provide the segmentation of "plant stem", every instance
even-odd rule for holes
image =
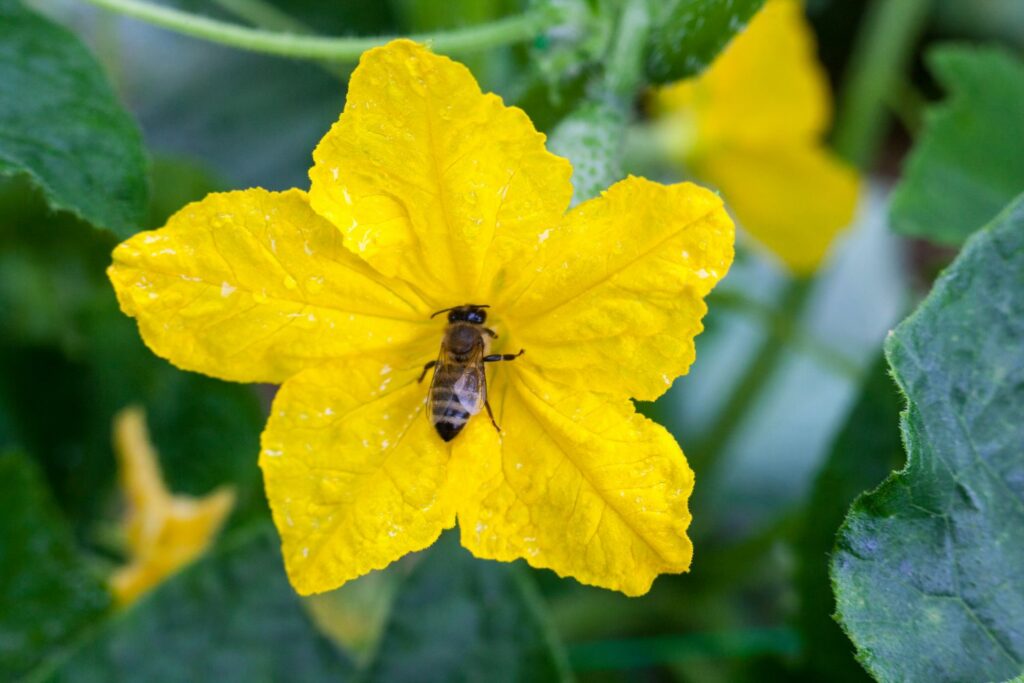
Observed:
[[[834,146],[839,154],[861,169],[867,168],[875,157],[886,128],[886,103],[899,84],[903,82],[912,50],[923,28],[931,6],[931,0],[873,0],[860,28],[847,71],[834,137]]]
[[[265,0],[213,0],[216,5],[253,26],[268,30],[304,34],[311,34],[316,33],[302,22],[292,17]]]
[[[315,35],[315,31],[301,21],[287,14],[265,0],[213,0],[219,7],[229,13],[258,28],[275,31],[307,35]],[[347,81],[351,70],[349,66],[339,62],[321,61],[317,64],[327,73],[343,81]]]
[[[605,669],[614,670],[645,667],[697,658],[725,658],[748,657],[767,654],[792,655],[799,651],[799,636],[790,628],[764,628],[732,631],[579,643],[569,647],[569,655],[572,668],[577,671]]]
[[[766,335],[728,399],[704,437],[692,450],[689,456],[691,466],[704,481],[713,480],[713,472],[721,458],[722,451],[734,434],[773,376],[786,350],[785,339],[766,329]],[[787,286],[778,305],[779,310],[788,312],[794,319],[798,319],[810,294],[813,280],[806,278],[792,280]]]
[[[362,37],[348,38],[304,35],[246,27],[136,0],[85,0],[93,5],[190,36],[241,49],[292,58],[354,63],[365,50],[387,43],[394,36]],[[464,28],[409,36],[412,40],[430,44],[436,51],[450,54],[471,52],[532,39],[540,32],[559,23],[562,19],[561,13],[546,7],[487,23]]]
[[[623,4],[619,20],[618,30],[608,60],[605,82],[608,92],[620,98],[629,99],[634,98],[638,85],[642,79],[643,53],[650,24],[650,14],[647,0],[632,0]]]

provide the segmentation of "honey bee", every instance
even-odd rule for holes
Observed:
[[[488,401],[484,364],[499,361],[510,361],[525,353],[522,349],[516,354],[488,354],[490,341],[498,335],[485,325],[488,305],[467,304],[434,312],[431,317],[448,312],[448,324],[441,344],[439,358],[426,363],[418,381],[422,382],[428,371],[435,368],[428,396],[431,409],[431,421],[440,437],[447,443],[457,436],[471,417],[485,407],[496,430],[500,431]]]

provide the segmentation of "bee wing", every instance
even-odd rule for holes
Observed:
[[[481,343],[466,362],[453,360],[447,349],[442,345],[437,364],[432,381],[430,395],[437,402],[436,396],[448,396],[435,404],[435,411],[440,409],[442,414],[450,408],[465,410],[474,416],[482,409],[486,390],[483,363],[484,347]],[[451,386],[451,392],[436,391],[443,383]],[[458,373],[453,382],[452,373]]]
[[[486,387],[482,361],[464,366],[463,372],[453,385],[453,394],[467,411],[474,415],[480,412],[483,406],[486,395]]]

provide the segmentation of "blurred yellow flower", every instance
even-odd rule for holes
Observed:
[[[124,312],[135,317],[149,347],[181,367],[236,381],[282,383],[263,436],[260,462],[290,581],[303,594],[325,591],[429,545],[459,520],[462,544],[479,557],[527,562],[632,595],[645,593],[658,573],[686,571],[693,551],[686,533],[693,476],[678,445],[666,430],[636,413],[630,397],[652,401],[690,366],[705,307],[703,299],[732,264],[734,228],[717,195],[689,183],[665,186],[632,176],[566,214],[572,192],[570,163],[549,153],[525,112],[481,91],[467,68],[404,39],[366,53],[351,78],[344,113],[315,149],[310,192],[253,190],[212,195],[179,211],[161,230],[139,234],[117,247],[109,273]],[[437,357],[446,322],[431,313],[470,302],[489,305],[487,325],[498,334],[491,351],[528,351],[515,361],[486,365],[489,397],[501,435],[483,414],[447,443],[428,420],[427,385],[416,381],[427,362]]]
[[[170,494],[164,482],[157,455],[149,439],[143,411],[135,406],[120,412],[114,419],[114,444],[118,462],[120,482],[128,504],[124,524],[131,561],[116,571],[111,578],[112,589],[119,603],[128,604],[198,557],[207,549],[229,515],[234,504],[234,492],[228,487],[222,487],[201,498]]]
[[[814,38],[798,0],[770,0],[746,28],[702,75],[667,86],[654,93],[654,107],[671,153],[698,178],[719,188],[742,227],[781,259],[794,274],[810,274],[820,265],[837,233],[851,221],[857,202],[859,182],[856,172],[828,151],[821,140],[831,120],[831,100],[826,76],[816,60]]]

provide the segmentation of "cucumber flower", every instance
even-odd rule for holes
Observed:
[[[271,192],[260,189],[214,194],[179,211],[162,229],[138,234],[117,247],[109,273],[124,312],[134,317],[149,348],[183,368],[234,381],[282,383],[262,438],[260,462],[289,577],[300,594],[323,592],[429,545],[458,521],[462,544],[478,557],[509,561],[518,558],[588,583],[636,595],[645,593],[658,573],[686,571],[691,561],[688,502],[694,478],[679,447],[666,430],[635,412],[631,399],[654,400],[690,368],[705,306],[703,299],[732,264],[733,226],[717,194],[688,183],[666,186],[632,176],[569,212],[571,165],[548,151],[525,112],[481,91],[466,67],[403,39],[365,53],[350,80],[345,110],[314,151],[310,191]],[[517,358],[484,365],[489,406],[448,441],[435,428],[429,381],[419,382],[429,361],[438,359],[448,320],[432,313],[469,304],[486,307],[486,353]]]
[[[200,498],[172,494],[167,488],[160,469],[159,460],[148,435],[143,411],[135,406],[119,412],[114,419],[114,444],[117,457],[120,482],[127,502],[124,528],[131,556],[130,562],[114,572],[111,578],[111,588],[119,604],[129,604],[201,555],[210,545],[230,514],[235,502],[235,495],[232,487],[222,487]]]
[[[826,77],[816,58],[814,38],[798,0],[770,0],[702,75],[666,86],[654,94],[653,103],[666,144],[673,157],[695,177],[718,188],[741,225],[797,275],[810,274],[821,264],[837,234],[851,221],[857,202],[859,182],[857,174],[825,148],[822,139],[831,118],[831,100]]]

